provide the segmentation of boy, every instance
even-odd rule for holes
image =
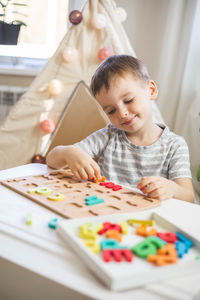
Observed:
[[[108,58],[99,66],[92,78],[91,85],[91,90],[95,98],[109,118],[111,123],[104,128],[92,134],[80,142],[70,146],[57,146],[47,155],[47,164],[51,167],[56,168],[60,168],[66,165],[70,168],[74,175],[78,179],[86,179],[101,178],[101,174],[105,176],[107,180],[131,187],[136,187],[146,194],[150,197],[162,200],[172,198],[172,197],[190,202],[194,202],[193,186],[192,188],[188,148],[183,138],[171,132],[168,127],[162,124],[154,124],[152,117],[152,113],[151,100],[157,99],[158,91],[155,82],[149,78],[148,71],[141,61],[131,56],[125,55],[116,55]],[[98,157],[98,164],[92,159]]]

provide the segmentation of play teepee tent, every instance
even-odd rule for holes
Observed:
[[[31,162],[32,157],[37,154],[45,156],[49,149],[58,144],[70,144],[83,138],[92,132],[102,127],[104,127],[108,120],[90,94],[88,87],[91,77],[101,61],[106,57],[112,54],[129,54],[135,56],[134,52],[123,29],[119,16],[119,9],[117,9],[114,1],[110,0],[88,0],[85,5],[82,12],[74,11],[70,12],[70,18],[72,25],[53,56],[42,71],[33,82],[28,90],[18,102],[12,110],[3,124],[0,128],[0,169],[3,169]],[[156,106],[154,106],[154,113],[156,119],[160,119],[160,115]]]

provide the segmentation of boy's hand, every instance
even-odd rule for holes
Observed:
[[[150,198],[154,198],[160,200],[165,200],[171,198],[173,198],[174,194],[174,190],[176,185],[176,183],[163,177],[151,176],[147,176],[149,177],[143,177],[139,183],[138,182],[137,188],[141,190],[144,194],[147,194]]]
[[[96,162],[83,150],[80,147],[76,146],[71,146],[73,147],[66,148],[66,153],[65,151],[66,156],[65,159],[69,168],[70,168],[75,177],[79,180],[90,180],[94,178],[100,179],[101,177],[100,168]]]

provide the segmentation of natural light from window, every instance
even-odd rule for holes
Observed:
[[[17,45],[0,45],[0,56],[14,56],[21,57],[42,58],[47,59],[52,56],[65,34],[67,30],[68,14],[68,0],[15,0],[16,3],[23,3],[28,5],[26,6],[16,6],[18,11],[22,13],[20,17],[27,26],[21,26],[19,37]],[[9,19],[6,20],[9,22]]]

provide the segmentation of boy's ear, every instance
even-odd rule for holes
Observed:
[[[158,95],[158,90],[156,85],[154,81],[153,80],[149,80],[151,81],[148,81],[148,86],[150,93],[150,99],[152,100],[156,100]]]

